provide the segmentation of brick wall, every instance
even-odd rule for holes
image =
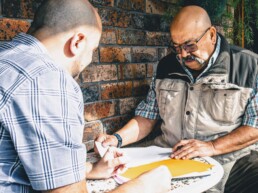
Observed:
[[[84,97],[85,111],[84,115],[86,121],[84,133],[84,141],[87,145],[88,149],[92,148],[93,140],[98,133],[103,132],[112,133],[122,127],[133,115],[134,110],[137,105],[146,95],[151,78],[156,68],[157,63],[159,59],[168,53],[167,46],[170,38],[169,31],[169,24],[163,20],[163,15],[168,7],[174,12],[176,8],[175,4],[178,0],[90,0],[97,9],[101,17],[103,25],[103,32],[99,48],[94,52],[93,61],[81,74],[77,81],[81,87]],[[8,41],[19,32],[26,32],[29,27],[36,9],[43,0],[1,0],[0,3],[1,8],[0,13],[0,41]]]

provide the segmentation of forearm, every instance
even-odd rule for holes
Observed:
[[[246,147],[258,141],[258,129],[256,128],[251,127],[247,126],[240,126],[240,127],[236,129],[227,135],[224,136],[212,141],[214,148],[214,155],[217,155],[224,154],[238,150]]]
[[[76,183],[61,187],[51,190],[46,191],[42,191],[42,193],[87,193],[86,180],[82,180],[82,181]]]
[[[148,188],[148,184],[147,184],[143,181],[140,179],[133,179],[135,180],[131,180],[115,189],[114,190],[109,192],[110,193],[134,193],[139,192],[139,189],[141,193],[149,193]]]
[[[105,171],[101,170],[104,169],[97,166],[97,162],[95,163],[86,162],[86,179],[104,179],[107,177],[103,176],[103,173],[107,172]]]
[[[133,143],[142,139],[148,135],[152,130],[157,122],[157,120],[153,120],[145,118],[138,116],[137,116],[132,119],[121,129],[117,132],[122,138],[123,140],[123,146]]]
[[[132,180],[131,180],[124,184],[120,186],[114,190],[108,193],[134,193],[138,192],[145,193],[164,193],[169,191],[171,187],[171,175],[167,167],[165,166],[161,166],[157,168],[156,168],[145,173]]]
[[[94,179],[94,171],[93,170],[94,164],[89,162],[86,162],[86,179]]]

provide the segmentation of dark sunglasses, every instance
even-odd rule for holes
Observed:
[[[170,47],[175,54],[181,54],[183,48],[187,53],[189,53],[194,52],[198,50],[198,48],[197,43],[203,38],[206,33],[211,27],[209,27],[209,28],[205,30],[203,34],[198,38],[195,40],[190,40],[180,45],[177,45],[175,46],[171,39],[170,46]]]

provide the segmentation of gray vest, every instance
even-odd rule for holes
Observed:
[[[221,51],[216,61],[204,76],[194,83],[190,81],[188,76],[177,61],[173,59],[175,55],[170,55],[160,62],[157,72],[156,81],[156,96],[162,121],[161,129],[163,133],[155,139],[155,144],[164,147],[172,147],[182,139],[196,139],[204,141],[209,141],[227,134],[241,125],[244,113],[254,87],[257,76],[257,55],[247,55],[239,51],[237,52],[227,45],[224,38],[222,40]],[[224,164],[239,158],[249,153],[251,149],[255,149],[255,144],[241,150],[215,157],[220,163]],[[241,68],[230,68],[237,62],[236,66]],[[239,72],[243,69],[247,72]],[[245,60],[249,65],[244,64]],[[243,68],[242,65],[247,65]]]

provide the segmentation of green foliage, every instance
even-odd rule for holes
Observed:
[[[233,15],[234,12],[231,12],[230,9],[231,8],[235,10],[235,14],[237,8],[242,8],[241,6],[242,0],[179,0],[177,4],[178,8],[182,6],[193,5],[197,5],[203,7],[208,13],[214,25],[222,26],[225,32],[225,36],[230,39],[233,39],[233,43],[240,45],[242,38],[242,29],[244,32],[245,43],[246,47],[252,47],[254,40],[254,34],[253,29],[258,29],[258,0],[244,0],[244,24],[242,21],[240,16]],[[171,21],[174,15],[174,13],[170,7],[166,12],[163,19],[167,21]]]
[[[225,12],[225,8],[227,4],[227,0],[180,0],[180,4],[183,6],[192,5],[196,5],[202,7],[206,10],[210,17],[213,24],[215,24],[221,21],[221,18],[222,16]]]

